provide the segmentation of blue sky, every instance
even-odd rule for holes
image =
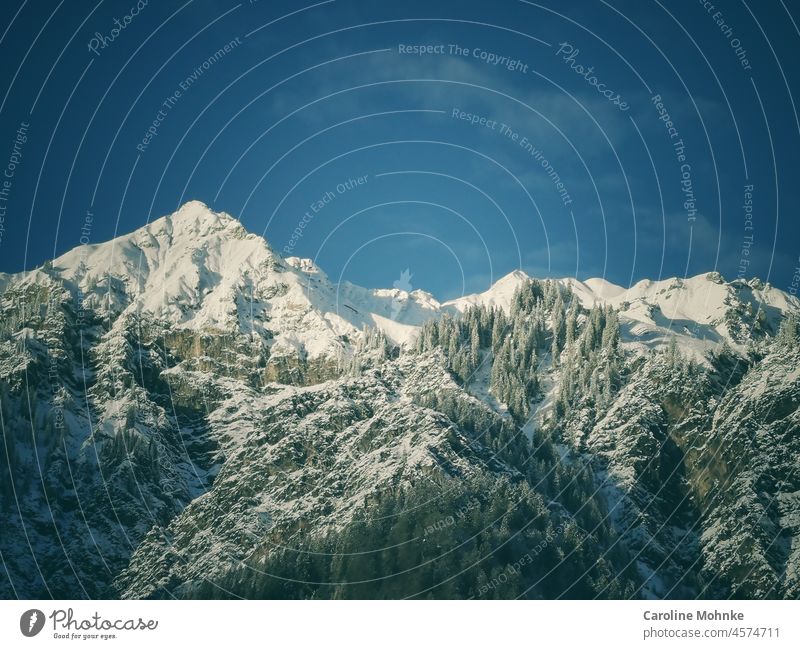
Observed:
[[[5,194],[0,196],[0,271],[29,269],[79,244],[87,210],[94,216],[89,239],[94,243],[130,231],[194,198],[237,216],[249,230],[263,234],[275,249],[315,258],[331,277],[369,286],[391,286],[408,267],[412,284],[444,299],[479,290],[517,267],[537,276],[603,277],[626,286],[639,279],[690,275],[717,269],[728,278],[755,275],[787,290],[800,257],[798,163],[800,128],[794,91],[798,88],[798,9],[789,3],[711,2],[414,2],[236,2],[201,0],[165,3],[124,1],[97,3],[4,3],[0,165],[14,164]],[[302,237],[291,235],[303,220]]]

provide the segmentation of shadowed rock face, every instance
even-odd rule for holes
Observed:
[[[174,214],[107,244],[77,249],[34,272],[0,278],[0,404],[3,459],[0,463],[0,597],[592,597],[797,597],[800,566],[799,442],[800,356],[794,299],[756,282],[725,283],[718,275],[616,287],[600,280],[539,282],[515,271],[485,293],[439,305],[428,293],[333,286],[312,262],[282,258],[232,218],[192,202]]]

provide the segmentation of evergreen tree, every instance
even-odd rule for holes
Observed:
[[[788,349],[797,349],[800,344],[800,319],[793,312],[782,321],[776,340],[777,344]]]
[[[568,311],[565,323],[565,347],[571,347],[577,334],[577,310],[576,299],[573,299],[570,307]]]
[[[470,360],[472,368],[476,368],[480,358],[480,340],[479,329],[477,321],[473,320],[471,325],[470,340]]]
[[[602,337],[602,347],[607,350],[616,351],[619,341],[619,336],[620,336],[618,315],[614,309],[609,308],[606,314]]]

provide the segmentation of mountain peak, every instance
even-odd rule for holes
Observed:
[[[193,200],[184,204],[173,213],[160,218],[131,234],[139,237],[166,235],[171,246],[176,240],[204,238],[222,231],[239,231],[240,236],[247,235],[246,231],[239,221],[229,214],[215,211],[199,200]]]
[[[173,214],[175,217],[190,216],[202,213],[212,214],[214,213],[208,205],[201,201],[196,199],[193,199],[186,202],[177,209]]]
[[[444,303],[443,306],[450,307],[463,312],[471,306],[484,305],[490,307],[499,307],[505,311],[509,310],[514,293],[521,284],[532,279],[525,272],[519,269],[515,269],[495,282],[485,291],[476,294],[466,295]]]
[[[239,223],[239,220],[228,213],[223,211],[217,212],[200,200],[190,200],[182,205],[168,217],[175,221],[182,220],[190,220],[214,223],[220,223],[224,224]]]

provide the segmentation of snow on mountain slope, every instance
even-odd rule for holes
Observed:
[[[270,341],[271,355],[299,355],[309,359],[337,354],[345,337],[356,338],[364,326],[381,327],[392,341],[399,344],[408,342],[416,332],[416,327],[439,312],[439,303],[423,291],[369,290],[346,283],[336,287],[312,261],[293,257],[285,259],[273,251],[262,237],[247,232],[238,221],[226,213],[215,213],[202,203],[192,200],[171,215],[165,216],[138,230],[105,243],[78,247],[53,261],[52,266],[8,278],[33,283],[41,280],[40,272],[56,276],[90,307],[115,315],[125,312],[150,312],[180,329],[233,331],[256,334]]]
[[[643,280],[628,289],[607,298],[609,304],[625,310],[632,310],[635,303],[644,303],[658,307],[665,318],[672,320],[690,320],[703,324],[715,324],[727,313],[728,307],[737,300],[756,309],[760,307],[765,311],[770,325],[778,324],[779,314],[798,307],[797,299],[756,279],[748,282],[741,280],[728,283],[717,273],[709,273],[685,279],[673,278],[657,281]]]
[[[508,313],[511,303],[515,290],[531,278],[521,270],[515,270],[495,282],[488,290],[478,294],[468,295],[446,302],[442,305],[445,309],[463,312],[473,306],[497,307]]]
[[[343,350],[345,340],[356,340],[365,326],[380,328],[394,344],[409,345],[423,323],[444,313],[458,314],[477,304],[509,311],[514,291],[531,278],[519,269],[498,280],[486,291],[441,303],[422,290],[368,289],[346,282],[335,285],[311,259],[281,258],[262,237],[247,232],[237,220],[226,213],[215,213],[199,201],[190,201],[174,213],[106,243],[79,247],[54,260],[51,269],[1,277],[0,282],[38,282],[40,272],[55,274],[90,307],[112,313],[147,311],[182,329],[235,331],[257,335],[269,341],[271,356],[296,355],[309,359],[335,356]],[[717,272],[685,279],[643,280],[626,289],[599,278],[580,281],[571,277],[558,280],[575,294],[585,308],[607,303],[620,311],[624,343],[644,348],[663,345],[674,337],[680,346],[700,356],[724,340],[742,349],[756,327],[756,333],[774,332],[783,313],[800,308],[799,300],[757,280],[725,282]]]
[[[600,298],[605,300],[612,299],[625,291],[626,289],[620,286],[614,284],[602,278],[591,278],[582,283],[591,290],[593,294]]]
[[[590,309],[595,305],[609,305],[619,310],[624,344],[643,349],[666,345],[673,337],[680,347],[698,359],[723,341],[742,350],[752,337],[765,333],[775,334],[783,314],[800,309],[800,300],[757,279],[726,282],[719,273],[708,273],[685,279],[671,278],[659,281],[643,280],[626,289],[598,277],[581,281],[571,277],[557,280],[571,291],[585,308]],[[462,312],[471,306],[484,305],[509,311],[515,289],[530,279],[524,272],[517,270],[498,281],[485,292],[462,297],[442,304],[443,309]]]
[[[719,273],[708,273],[684,279],[674,278],[657,281],[643,280],[626,290],[617,291],[606,286],[600,290],[606,295],[604,301],[619,310],[628,341],[650,346],[664,343],[675,336],[680,346],[694,351],[699,355],[722,341],[743,350],[751,339],[765,333],[774,334],[783,315],[800,307],[797,299],[758,280],[726,282]]]

